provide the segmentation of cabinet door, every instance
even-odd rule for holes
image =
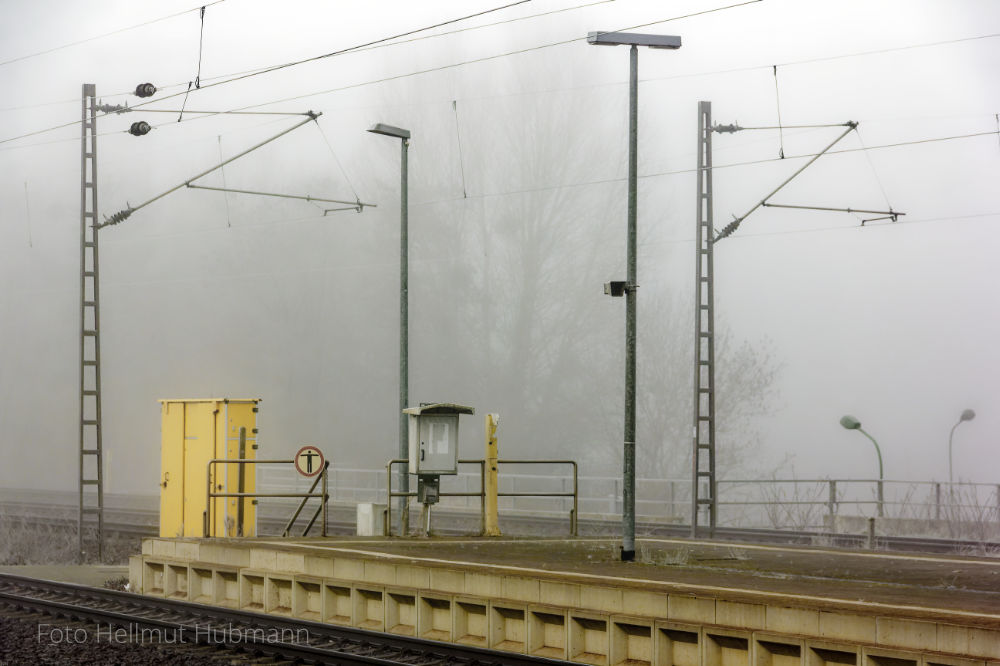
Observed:
[[[429,473],[455,473],[457,456],[457,431],[458,419],[457,415],[436,416],[430,415],[421,415],[419,451],[420,460],[419,467],[422,472]]]

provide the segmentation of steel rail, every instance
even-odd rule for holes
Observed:
[[[220,644],[308,663],[353,664],[412,664],[418,657],[423,664],[464,664],[470,666],[499,666],[529,664],[562,664],[567,662],[521,654],[496,651],[374,631],[174,600],[0,573],[0,602],[49,614],[115,624],[143,625],[176,631],[189,642],[203,642],[213,645]],[[279,641],[258,640],[257,629],[268,636],[270,631],[307,631],[308,644]],[[217,623],[228,629],[220,633],[211,624]],[[237,639],[233,639],[234,630],[239,630]]]

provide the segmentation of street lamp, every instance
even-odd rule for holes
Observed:
[[[623,540],[621,550],[621,561],[633,561],[635,556],[635,430],[636,414],[635,391],[636,361],[636,307],[637,271],[636,256],[637,234],[636,224],[637,206],[637,184],[638,46],[665,49],[679,49],[682,39],[678,36],[612,32],[590,32],[588,36],[588,43],[594,45],[630,45],[629,112],[628,175],[627,232],[627,278],[625,283],[615,288],[616,283],[610,283],[604,287],[607,294],[626,297],[626,338],[623,491]]]
[[[401,198],[400,221],[400,321],[399,344],[399,409],[397,414],[399,424],[398,458],[408,460],[408,417],[402,411],[409,406],[408,401],[408,147],[411,134],[408,130],[385,124],[377,123],[367,130],[373,133],[401,139]],[[408,497],[404,495],[399,498],[400,534],[404,536],[408,533]],[[402,493],[409,493],[408,466],[404,465],[400,471],[398,485]]]
[[[840,425],[846,429],[859,431],[872,441],[875,447],[877,453],[879,465],[879,480],[877,489],[878,495],[878,513],[879,517],[883,517],[883,507],[884,503],[883,488],[884,473],[882,455],[878,443],[871,435],[861,428],[861,423],[856,417],[849,415],[845,415],[840,420]]]
[[[952,454],[952,439],[956,428],[964,422],[973,420],[976,415],[973,409],[965,409],[961,414],[959,420],[952,428],[949,435],[949,496],[952,497],[953,479]]]

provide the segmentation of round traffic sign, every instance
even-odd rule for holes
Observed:
[[[308,477],[313,477],[320,473],[324,467],[325,459],[322,453],[317,447],[310,445],[306,445],[299,449],[294,458],[295,469],[302,475]]]

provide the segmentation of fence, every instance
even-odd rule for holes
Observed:
[[[880,516],[895,521],[939,522],[938,528],[954,531],[947,523],[964,524],[974,532],[968,537],[986,541],[1000,532],[1000,484],[958,483],[949,486],[948,482],[854,479],[735,479],[718,481],[718,526],[727,527],[821,531],[835,529],[852,517],[863,518]],[[636,514],[642,522],[687,524],[690,516],[690,479],[638,479],[636,483]],[[385,470],[330,467],[331,501],[350,504],[364,502],[386,503]],[[609,476],[579,476],[579,516],[615,520],[622,512],[621,478]],[[513,472],[505,467],[499,477],[500,494],[571,492],[574,484],[570,472],[543,474]],[[442,477],[442,492],[470,493],[463,497],[442,497],[440,508],[478,512],[480,508],[480,470],[471,468],[452,477]],[[571,497],[500,496],[500,514],[564,515],[572,509]],[[304,482],[292,469],[260,469],[258,480],[261,489],[273,492],[301,486]]]

